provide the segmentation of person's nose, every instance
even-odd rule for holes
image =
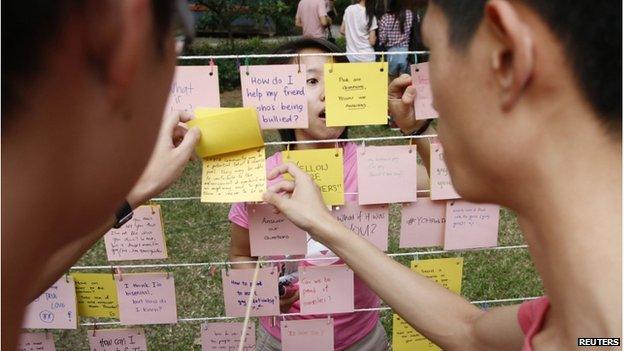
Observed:
[[[321,102],[325,102],[325,92],[323,91],[320,96],[320,98]]]

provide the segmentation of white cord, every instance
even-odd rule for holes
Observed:
[[[283,54],[258,54],[236,55],[208,55],[186,56],[178,56],[179,60],[208,59],[230,59],[253,58],[262,58],[285,57],[296,57],[319,56],[346,56],[369,55],[408,55],[412,54],[421,55],[429,54],[429,51],[394,51],[392,52],[370,52],[362,53],[358,52],[332,53],[305,53]]]
[[[212,266],[229,266],[237,264],[255,264],[258,262],[262,264],[267,264],[287,262],[317,261],[322,260],[335,260],[339,257],[334,256],[330,257],[323,256],[321,257],[299,258],[250,261],[232,261],[210,262],[186,263],[173,263],[151,264],[123,265],[72,266],[69,270],[93,270],[104,269],[108,270],[115,269],[154,268],[172,268]],[[510,250],[527,248],[527,245],[514,245],[512,246],[503,246],[455,250],[419,251],[403,253],[394,253],[386,254],[390,257],[415,256],[416,255],[420,256],[446,253],[463,252],[473,252],[487,250]]]
[[[525,297],[501,299],[487,300],[472,301],[471,304],[479,305],[490,304],[516,302],[531,300],[538,298],[542,296],[535,296],[531,297]],[[179,318],[177,322],[203,322],[218,321],[235,320],[243,317],[235,317],[222,316],[218,317],[201,317],[183,318]],[[353,313],[368,312],[393,310],[389,307],[379,307],[377,308],[368,308],[354,309]],[[80,326],[92,326],[120,325],[120,322],[93,322],[89,323],[81,323]],[[298,313],[287,313],[285,314],[281,314],[275,317],[284,317],[301,316],[304,314]]]

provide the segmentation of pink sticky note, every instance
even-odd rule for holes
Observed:
[[[430,150],[430,180],[431,188],[430,195],[432,200],[437,200],[456,199],[461,197],[456,191],[453,186],[449,172],[444,159],[444,151],[441,144],[432,142]]]
[[[492,247],[497,246],[498,231],[500,212],[500,206],[489,204],[476,204],[461,200],[456,200],[447,202],[446,211],[446,222],[444,238],[444,249],[449,250],[484,247]]]
[[[256,108],[261,129],[308,128],[307,100],[305,95],[306,77],[306,70],[305,65],[266,65],[240,66],[241,89],[243,106]]]
[[[160,259],[167,258],[167,252],[164,237],[160,205],[148,205],[146,206],[140,206],[134,210],[133,218],[118,229],[111,229],[105,236],[105,243],[108,261],[131,260]]]
[[[417,202],[402,205],[401,218],[401,228],[399,245],[401,248],[418,247],[443,246],[444,238],[444,230],[446,219],[446,201],[433,201],[428,198],[419,198]]]
[[[75,284],[72,276],[63,276],[41,295],[27,306],[24,316],[23,328],[30,329],[77,329],[77,314],[76,310],[77,306],[75,291]]]
[[[88,338],[90,347],[90,351],[118,351],[122,350],[135,351],[147,351],[147,346],[145,334],[143,329],[137,328],[131,329],[111,329],[105,330],[87,331]]]
[[[433,98],[430,85],[429,72],[429,62],[411,65],[412,84],[415,86],[417,94],[414,102],[415,116],[417,120],[426,119],[438,118],[438,112],[433,107]]]
[[[243,323],[204,323],[201,328],[201,337],[202,351],[217,351],[238,350],[243,328]],[[245,339],[242,350],[247,351],[254,351],[256,345],[255,324],[251,320],[247,327]]]
[[[417,155],[415,146],[385,146],[359,147],[357,156],[358,173],[358,203],[363,204],[373,204],[407,202],[412,202],[417,200]]]
[[[280,326],[281,334],[281,345],[283,351],[334,351],[334,321],[331,317],[330,319],[289,320],[281,322]]]
[[[388,205],[373,205],[363,206],[353,202],[347,202],[342,206],[335,206],[332,212],[338,221],[339,221],[346,227],[369,241],[382,251],[386,251],[388,247],[389,211]]]
[[[167,113],[172,113],[178,111],[186,111],[191,113],[198,107],[220,107],[220,102],[218,72],[218,67],[216,66],[177,66],[174,77],[165,111]]]
[[[177,310],[175,288],[173,274],[163,273],[142,273],[138,274],[129,274],[115,275],[118,296],[120,320],[121,324],[126,325],[153,324],[173,324],[177,323]]]
[[[50,333],[21,333],[19,339],[17,346],[17,351],[55,351],[54,336]]]
[[[252,256],[289,255],[305,255],[307,251],[306,236],[306,232],[295,225],[287,218],[282,214],[275,214],[274,207],[267,204],[249,204],[248,210],[249,214],[249,224],[250,246]]]
[[[254,269],[231,269],[227,272],[224,268],[222,271],[222,281],[226,315],[232,317],[244,317],[253,281]],[[278,276],[277,267],[268,267],[259,269],[257,281],[250,314],[252,316],[272,316],[280,314],[279,306],[278,287]]]
[[[353,271],[345,265],[332,265],[330,266],[299,266],[299,273],[300,308],[302,314],[319,314],[353,312],[354,308],[354,278]]]

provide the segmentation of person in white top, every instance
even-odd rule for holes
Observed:
[[[369,54],[347,55],[350,62],[374,62],[375,58],[373,45],[375,44],[376,40],[375,30],[377,29],[377,21],[374,15],[374,0],[361,0],[357,3],[349,6],[345,10],[340,31],[346,38],[346,46],[347,52],[354,53],[371,53]]]

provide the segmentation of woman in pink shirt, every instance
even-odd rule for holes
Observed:
[[[300,63],[305,64],[307,78],[306,95],[308,102],[309,129],[279,130],[283,140],[317,140],[346,138],[348,130],[344,127],[327,127],[325,121],[325,99],[323,65],[333,58],[321,56],[303,56]],[[375,311],[364,312],[333,314],[334,322],[334,350],[386,350],[388,346],[386,333],[379,321],[379,313]],[[249,261],[256,258],[250,255],[248,212],[245,203],[237,203],[232,206],[229,215],[231,223],[231,236],[230,261]],[[357,191],[357,145],[348,142],[342,144],[344,159],[344,184],[347,201],[357,201],[354,195]],[[281,350],[280,339],[280,318],[266,317],[261,317],[260,322],[262,326],[260,335],[257,339],[256,350],[263,351]],[[286,44],[277,50],[277,54],[341,52],[338,47],[324,39],[304,39]],[[354,300],[356,309],[380,307],[380,300],[359,277],[354,276]],[[308,244],[307,260],[299,264],[304,265],[345,264],[338,258],[331,260],[314,260],[313,257],[334,256],[332,252],[321,244],[311,239]],[[300,313],[298,288],[295,283],[294,288],[288,290],[280,301],[281,313]],[[334,148],[336,143],[297,144],[295,149]],[[279,152],[267,158],[266,168],[270,170],[283,163]],[[295,264],[280,267],[285,273],[283,279],[294,277],[299,267]],[[287,64],[297,62],[290,58],[276,58],[268,64]],[[303,319],[326,318],[326,316],[305,315],[287,318],[289,319]],[[335,62],[346,62],[345,56],[334,56]],[[253,265],[239,264],[233,268],[253,268]],[[280,179],[276,178],[271,181],[269,185],[277,183]]]

